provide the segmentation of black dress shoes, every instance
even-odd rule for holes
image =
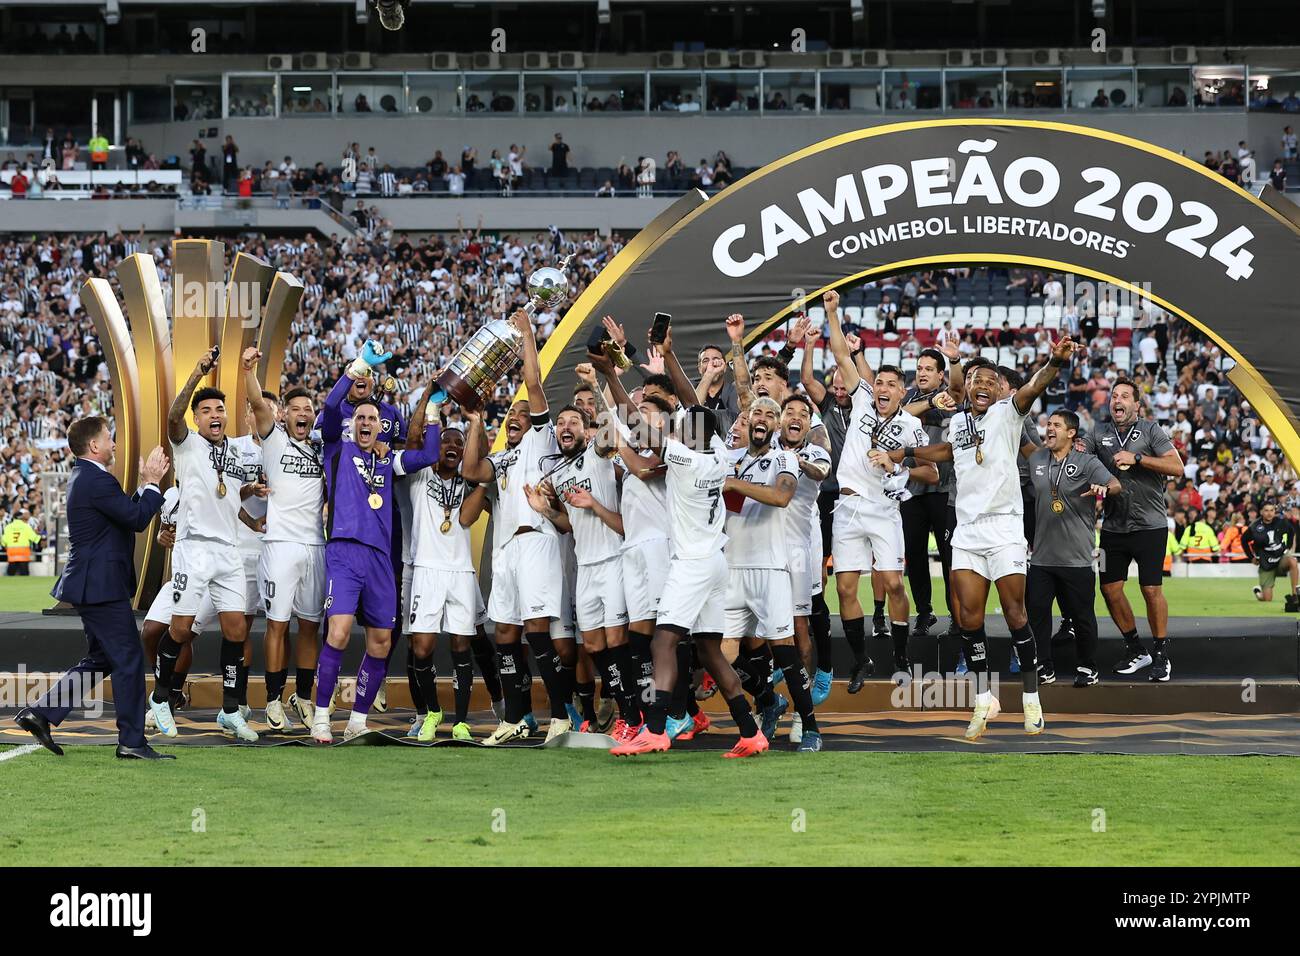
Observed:
[[[127,747],[119,744],[116,749],[116,757],[120,759],[143,759],[147,760],[176,759],[174,755],[161,753],[146,745],[139,747]]]
[[[15,722],[18,726],[28,732],[44,747],[56,755],[61,756],[65,753],[60,746],[53,740],[50,725],[47,719],[30,709],[24,709],[16,715]]]

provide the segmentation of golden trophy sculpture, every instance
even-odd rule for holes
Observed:
[[[238,253],[227,281],[224,244],[214,240],[186,239],[173,241],[172,319],[169,327],[164,291],[155,261],[149,254],[135,254],[124,259],[116,274],[127,307],[125,315],[106,278],[87,279],[81,297],[92,320],[110,372],[117,451],[113,472],[128,494],[139,485],[138,461],[147,450],[160,444],[171,457],[166,420],[175,392],[176,368],[186,374],[213,345],[221,345],[221,358],[210,382],[225,390],[232,435],[244,431],[244,386],[239,360],[244,348],[254,344],[264,353],[259,374],[267,390],[278,391],[290,324],[304,294],[301,282],[252,256]],[[163,581],[167,552],[157,544],[154,525],[136,538],[135,562],[138,582],[133,605],[146,608]],[[164,480],[164,488],[172,482],[170,473]]]

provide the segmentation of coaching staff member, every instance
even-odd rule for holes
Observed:
[[[164,500],[158,486],[170,463],[159,446],[139,466],[143,487],[133,496],[126,495],[110,471],[116,449],[107,418],[95,416],[78,420],[69,428],[68,441],[76,460],[67,488],[66,508],[71,549],[68,562],[51,595],[74,606],[82,618],[90,653],[69,671],[32,707],[20,711],[15,722],[58,756],[63,752],[51,737],[51,726],[58,726],[105,675],[111,675],[119,736],[116,754],[119,758],[174,759],[150,749],[144,738],[145,665],[141,643],[130,601],[136,585],[133,557],[135,534],[146,529]]]
[[[1096,455],[1107,469],[1120,479],[1124,495],[1107,497],[1100,539],[1103,559],[1100,575],[1101,589],[1113,622],[1123,635],[1126,647],[1122,660],[1114,667],[1115,674],[1130,675],[1150,666],[1149,681],[1166,683],[1172,675],[1167,646],[1168,605],[1162,589],[1165,548],[1167,541],[1167,508],[1163,493],[1168,479],[1183,477],[1184,465],[1166,432],[1155,422],[1139,416],[1143,405],[1137,384],[1121,376],[1112,385],[1110,400],[1112,423],[1100,423],[1082,440],[1083,451]],[[1139,640],[1136,619],[1123,589],[1133,562],[1137,562],[1139,581],[1155,646],[1149,655]]]

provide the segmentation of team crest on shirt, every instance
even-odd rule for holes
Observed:
[[[388,419],[381,419],[381,431],[385,433],[390,432],[393,426],[393,422]]]
[[[772,461],[768,458],[765,457],[759,460],[759,466],[760,470],[766,472],[770,467]]]
[[[1077,465],[1073,463],[1067,463],[1065,470],[1066,476],[1072,479],[1078,476],[1079,472],[1079,469]]]

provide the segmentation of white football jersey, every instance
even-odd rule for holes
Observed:
[[[407,479],[412,516],[411,535],[412,562],[415,566],[450,571],[474,571],[471,545],[471,529],[460,527],[459,518],[464,498],[472,490],[459,473],[448,479],[441,477],[435,468],[426,468]]]
[[[172,444],[175,477],[181,493],[176,525],[176,540],[202,539],[232,545],[237,542],[240,523],[238,516],[242,504],[239,493],[241,486],[255,475],[245,475],[239,460],[239,450],[232,448],[228,438],[215,445],[190,429],[182,442]],[[219,471],[224,475],[225,496],[219,497],[217,491]]]
[[[666,480],[670,519],[670,540],[673,558],[695,559],[708,557],[723,549],[727,541],[724,529],[726,510],[722,501],[722,488],[727,472],[727,466],[720,453],[721,445],[715,442],[710,452],[696,452],[678,441],[670,439],[665,442],[663,458],[668,467]]]
[[[262,442],[263,469],[271,492],[267,499],[267,528],[263,540],[315,545],[324,544],[323,510],[325,495],[321,445],[310,440],[299,441],[290,437],[282,426],[277,425]]]
[[[981,417],[960,411],[952,416],[948,425],[956,478],[956,512],[959,525],[986,515],[1023,515],[1023,505],[1018,468],[1022,432],[1026,416],[1017,410],[1011,397],[994,403]],[[982,455],[982,464],[976,461],[976,435]]]
[[[497,521],[503,522],[507,541],[519,527],[530,527],[548,534],[559,534],[551,522],[531,507],[524,492],[525,485],[534,486],[559,462],[559,449],[556,441],[554,424],[546,417],[544,424],[534,423],[524,434],[516,448],[490,457],[498,487],[497,511],[494,516]]]
[[[802,549],[808,547],[814,526],[820,537],[820,518],[817,501],[822,482],[814,479],[799,468],[795,495],[786,509],[786,528],[789,547]],[[832,456],[819,445],[806,441],[799,449],[786,449],[798,459],[826,466],[829,472]]]
[[[178,488],[173,485],[164,494],[164,500],[160,512],[160,524],[175,526],[179,507],[180,496]]]
[[[518,456],[518,446],[490,454],[487,459],[493,468],[494,480],[488,487],[487,498],[491,508],[493,537],[492,546],[494,557],[512,537],[517,526],[509,526],[510,517],[503,513],[504,483],[508,488],[508,480]]]
[[[621,506],[624,528],[625,549],[646,540],[662,539],[669,537],[669,520],[666,482],[663,476],[657,476],[644,480],[625,470],[622,486]]]
[[[735,493],[728,493],[726,528],[728,542],[726,551],[728,564],[730,568],[781,569],[787,567],[788,549],[786,530],[787,508],[766,505]],[[797,480],[799,471],[794,453],[771,447],[765,453],[755,456],[746,448],[728,451],[728,459],[735,477],[759,485],[774,487],[780,475],[789,475]]]
[[[852,394],[852,418],[847,429],[836,475],[840,488],[854,491],[873,508],[899,509],[898,503],[886,497],[882,486],[883,470],[870,464],[868,456],[874,446],[888,451],[907,446],[923,446],[930,442],[920,420],[900,409],[887,419],[881,420],[876,409],[873,388],[862,380]]]
[[[592,511],[570,506],[563,499],[568,490],[579,488],[587,490],[597,502],[616,513],[619,509],[619,494],[613,459],[601,458],[590,444],[575,457],[562,462],[558,469],[552,476],[552,486],[567,512],[572,529],[577,565],[595,564],[617,555],[621,550],[623,539],[618,533],[608,526]]]
[[[247,482],[254,482],[263,463],[262,449],[251,434],[230,438],[230,447],[238,451],[240,465],[249,476]],[[248,554],[259,555],[262,548],[263,536],[251,529],[241,520],[238,525],[238,546],[241,552]],[[241,508],[256,520],[267,516],[268,512],[268,499],[250,495],[241,501]]]

